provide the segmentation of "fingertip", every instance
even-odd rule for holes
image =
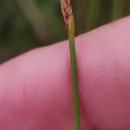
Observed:
[[[2,81],[3,95],[2,99],[4,103],[4,106],[1,102],[1,107],[3,107],[4,119],[3,121],[2,117],[3,117],[1,113],[1,122],[3,130],[9,128],[16,129],[20,128],[23,129],[26,127],[29,129],[44,129],[49,130],[53,128],[53,130],[63,130],[67,129],[70,130],[74,128],[73,121],[73,108],[71,82],[70,64],[69,57],[69,46],[66,41],[58,44],[43,48],[33,50],[14,59],[2,65],[0,69],[1,73],[0,74],[0,81]],[[81,128],[90,130],[90,127],[84,118],[80,118],[82,119],[81,124]]]
[[[47,47],[33,50],[0,66],[0,96],[0,106],[5,114],[0,113],[0,120],[4,130],[4,128],[21,129],[27,128],[32,130],[35,129],[58,130],[73,129],[73,105],[72,96],[69,51],[69,46],[66,41],[61,43]],[[129,103],[130,96],[129,92],[130,88],[129,78],[130,78],[129,68],[130,64],[129,59],[130,55],[129,34],[129,25],[130,17],[118,21],[113,24],[109,24],[103,27],[97,29],[86,34],[84,34],[76,38],[77,65],[79,81],[79,88],[81,111],[81,124],[82,129],[90,129],[94,126],[101,129],[116,128],[114,129],[123,128],[130,128],[129,115],[130,106]]]

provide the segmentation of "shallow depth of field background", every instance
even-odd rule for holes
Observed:
[[[11,58],[16,56],[33,48],[40,47],[52,44],[59,41],[64,40],[67,38],[66,30],[60,9],[60,7],[59,0],[0,0],[0,63],[2,63],[10,59]],[[107,23],[125,16],[129,15],[130,11],[130,0],[72,0],[72,6],[75,17],[76,25],[76,35],[89,31],[97,27]]]

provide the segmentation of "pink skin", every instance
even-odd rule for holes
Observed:
[[[47,47],[36,49],[11,60],[5,63],[0,66],[0,130],[73,130],[73,117],[72,94],[71,79],[69,57],[69,51],[68,42],[66,41]],[[78,69],[79,87],[81,118],[81,130],[91,130],[95,127],[102,130],[111,129],[119,130],[121,129],[125,130],[130,129],[130,17],[128,17],[99,28],[76,38],[77,63]]]

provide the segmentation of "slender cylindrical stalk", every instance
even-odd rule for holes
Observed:
[[[72,82],[72,86],[73,98],[74,114],[74,124],[75,130],[80,130],[80,118],[79,107],[78,92],[78,85],[77,70],[76,57],[75,42],[74,38],[75,36],[75,31],[74,18],[70,4],[70,0],[62,0],[60,1],[61,3],[61,8],[63,15],[65,23],[67,28],[69,41],[70,55],[71,66]]]
[[[69,19],[68,30],[69,45],[70,49],[70,53],[71,65],[72,81],[73,95],[74,111],[75,130],[80,130],[80,119],[79,108],[78,93],[78,86],[77,71],[76,58],[75,43],[74,36],[75,32],[74,21],[74,16],[71,14]]]

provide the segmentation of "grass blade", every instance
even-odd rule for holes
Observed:
[[[68,29],[69,44],[70,48],[70,55],[71,63],[72,79],[73,94],[74,110],[74,114],[75,126],[75,130],[80,130],[80,118],[79,109],[78,94],[78,84],[77,73],[76,58],[75,44],[74,37],[74,19],[73,14],[70,19],[70,23]]]
[[[95,27],[96,25],[100,10],[101,0],[89,0],[89,3],[87,16],[86,25],[86,29],[89,30]]]
[[[61,0],[61,7],[64,18],[64,22],[65,21],[68,32],[69,43],[70,51],[71,68],[72,78],[72,87],[73,95],[74,111],[74,120],[75,130],[80,130],[80,117],[79,108],[78,93],[78,82],[77,73],[76,58],[75,43],[74,36],[75,38],[75,32],[74,17],[72,13],[72,10],[70,4],[70,0]]]
[[[114,20],[115,20],[121,17],[123,13],[125,2],[124,0],[113,0],[112,10],[111,19]]]

